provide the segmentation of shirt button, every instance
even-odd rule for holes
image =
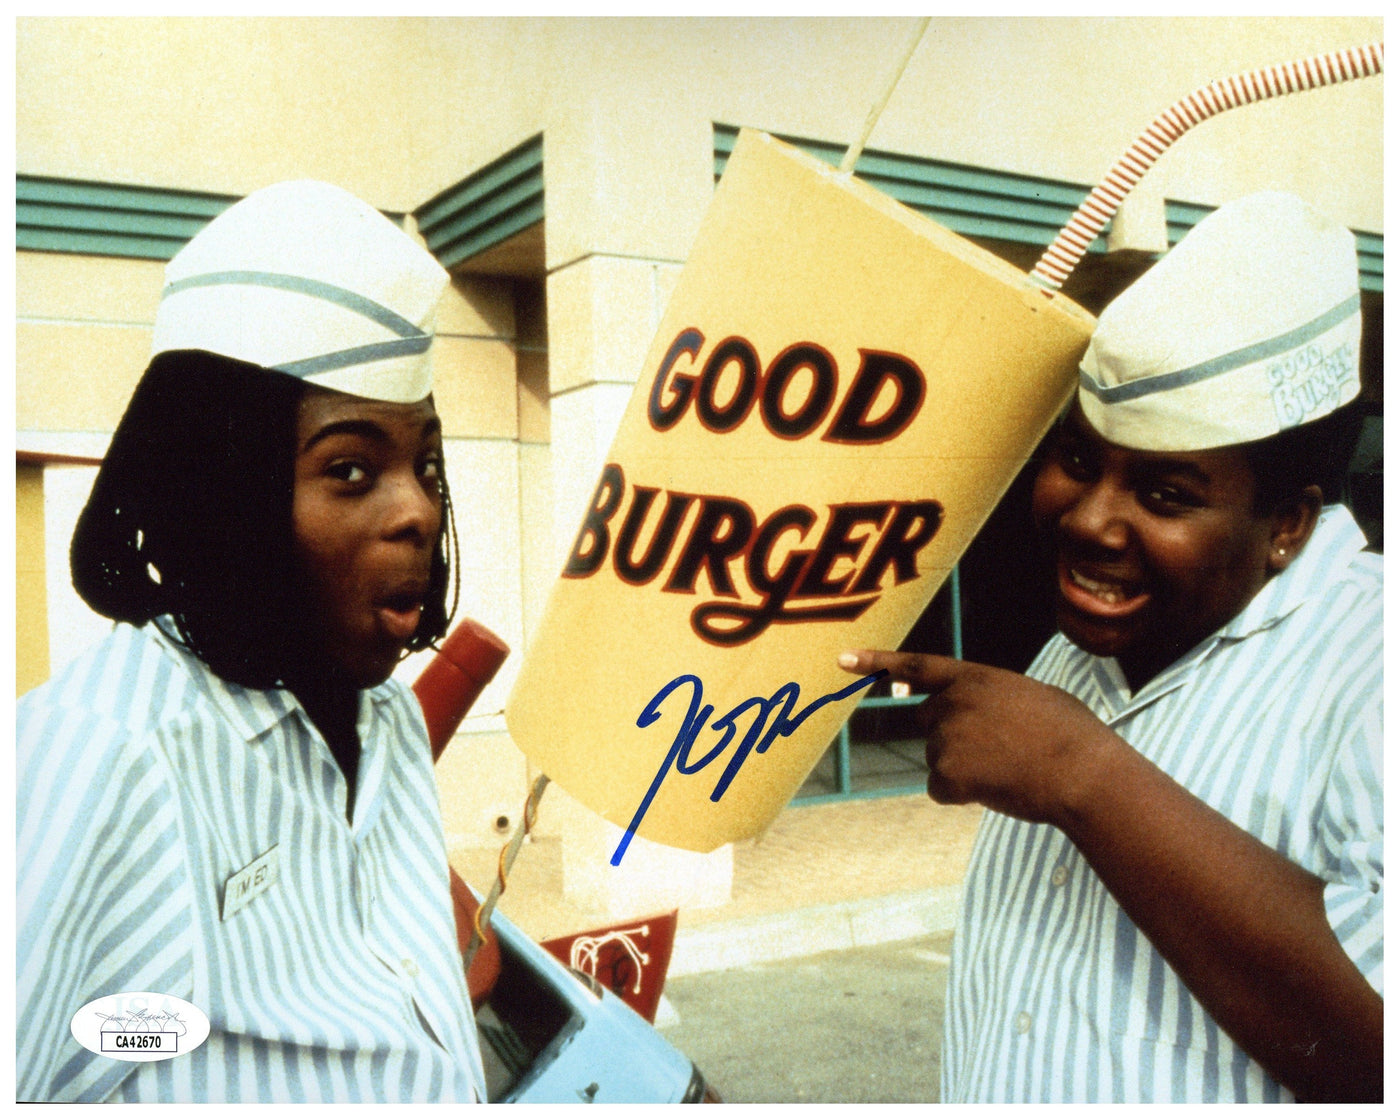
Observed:
[[[416,978],[419,973],[419,969],[415,961],[412,958],[406,957],[401,960],[401,965],[405,975],[411,978]]]
[[[1056,866],[1051,875],[1051,881],[1053,885],[1057,887],[1062,886],[1068,881],[1069,875],[1069,870],[1065,865]]]
[[[1023,1011],[1016,1016],[1014,1026],[1016,1033],[1021,1034],[1025,1034],[1030,1031],[1032,1024],[1032,1018],[1029,1013]]]

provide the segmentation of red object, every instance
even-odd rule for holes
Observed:
[[[432,660],[412,686],[423,709],[434,761],[438,759],[468,711],[507,658],[510,648],[494,633],[472,619],[463,619],[447,637]]]
[[[595,977],[646,1019],[654,1022],[674,943],[677,911],[652,917],[637,919],[542,942],[544,948],[570,967]],[[440,756],[462,720],[508,656],[510,650],[500,638],[476,621],[464,618],[444,641],[438,652],[412,686],[424,712],[434,761]],[[466,977],[474,1009],[486,999],[500,975],[501,959],[497,937],[488,927]],[[457,872],[449,868],[451,891],[460,950],[465,954],[473,931],[479,900]]]
[[[677,910],[665,914],[637,919],[541,942],[541,946],[571,968],[591,975],[650,1022],[654,1022],[673,948],[677,921]]]
[[[472,619],[463,619],[446,638],[438,652],[412,686],[424,712],[434,763],[440,756],[462,720],[508,656],[509,648],[498,636]],[[474,1008],[480,1005],[494,986],[501,968],[499,946],[493,931],[487,930],[466,977]],[[453,869],[449,868],[451,893],[459,946],[465,957],[479,903],[469,887]]]

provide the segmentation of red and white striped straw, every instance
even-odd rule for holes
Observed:
[[[1255,70],[1202,86],[1160,114],[1128,149],[1097,187],[1091,192],[1030,273],[1030,279],[1050,290],[1059,289],[1130,191],[1165,150],[1190,128],[1221,112],[1243,104],[1377,74],[1383,70],[1383,43],[1376,43]]]

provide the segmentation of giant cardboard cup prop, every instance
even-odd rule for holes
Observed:
[[[898,647],[1071,393],[1094,320],[1064,297],[1049,294],[1019,271],[873,189],[761,133],[743,132],[670,302],[507,707],[508,730],[530,759],[576,798],[626,831],[611,860],[619,863],[633,834],[700,852],[762,831],[800,786],[866,688],[834,663],[841,649]]]

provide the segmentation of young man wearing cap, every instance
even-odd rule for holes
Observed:
[[[154,331],[154,356],[121,421],[73,539],[74,586],[93,608],[117,622],[110,637],[19,702],[16,1073],[21,1101],[467,1101],[484,1096],[481,1060],[455,932],[441,823],[426,731],[412,693],[389,677],[406,649],[422,649],[447,631],[450,509],[428,361],[432,322],[447,276],[430,255],[369,206],[330,185],[296,181],[262,189],[220,215],[171,261]],[[209,1019],[208,1041],[164,1061],[123,1061],[78,1045],[80,1008],[125,992],[187,1000]],[[192,1030],[191,1022],[161,1018],[166,1034]]]
[[[1238,200],[1207,218],[1103,314],[1082,366],[1079,398],[1055,435],[1034,487],[1033,511],[1056,570],[1058,629],[1025,676],[947,659],[863,651],[840,658],[855,673],[885,668],[931,696],[921,708],[935,800],[988,806],[969,867],[953,953],[942,1067],[944,1100],[1229,1101],[1380,1099],[1382,1062],[1381,568],[1345,507],[1324,504],[1322,455],[1337,445],[1338,408],[1358,394],[1359,306],[1353,238],[1289,196],[1270,193]]]

